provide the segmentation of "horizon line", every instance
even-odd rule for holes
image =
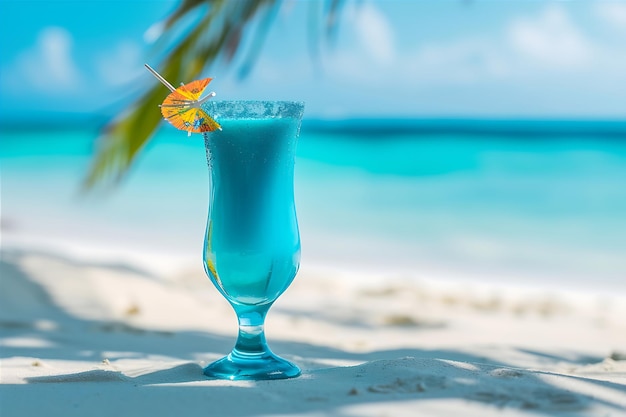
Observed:
[[[459,116],[401,116],[379,117],[356,116],[341,118],[328,118],[318,117],[303,118],[302,129],[306,131],[325,133],[339,132],[347,134],[369,135],[385,133],[390,134],[433,133],[503,134],[524,135],[552,134],[557,135],[589,135],[593,134],[626,137],[626,118],[612,118],[588,117],[584,118],[508,116],[489,117]],[[102,130],[112,118],[99,114],[90,114],[78,115],[74,114],[73,117],[62,117],[40,118],[36,126],[22,118],[0,118],[0,130],[43,130],[47,129],[60,130],[84,129],[90,127],[96,130]]]

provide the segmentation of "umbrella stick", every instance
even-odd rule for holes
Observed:
[[[146,63],[147,64],[144,64],[146,68],[147,69],[162,83],[171,91],[174,92],[176,89],[166,80],[157,72]]]

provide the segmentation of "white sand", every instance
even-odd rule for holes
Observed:
[[[268,339],[275,352],[301,365],[304,375],[294,380],[250,382],[206,380],[201,367],[229,352],[234,342],[237,319],[196,263],[186,269],[172,268],[160,276],[128,264],[116,264],[45,252],[4,247],[0,275],[1,416],[166,416],[187,415],[220,416],[451,416],[531,415],[570,416],[626,416],[626,299],[622,293],[606,296],[467,284],[394,280],[376,274],[360,279],[336,272],[323,272],[304,266],[292,286],[270,311],[267,324]]]

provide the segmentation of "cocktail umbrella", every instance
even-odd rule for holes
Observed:
[[[204,97],[200,98],[212,78],[207,78],[193,81],[187,84],[183,84],[179,87],[175,88],[166,80],[152,68],[147,64],[144,65],[151,73],[171,91],[160,106],[162,114],[167,121],[177,128],[188,132],[188,137],[193,133],[200,133],[212,131],[219,129],[221,130],[221,126],[201,108],[202,103],[215,96],[215,92],[211,92]]]

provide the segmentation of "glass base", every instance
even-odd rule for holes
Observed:
[[[234,351],[227,356],[211,364],[204,368],[204,374],[210,378],[234,380],[268,380],[294,378],[301,374],[301,370],[294,364],[271,353],[258,357],[243,357]]]

